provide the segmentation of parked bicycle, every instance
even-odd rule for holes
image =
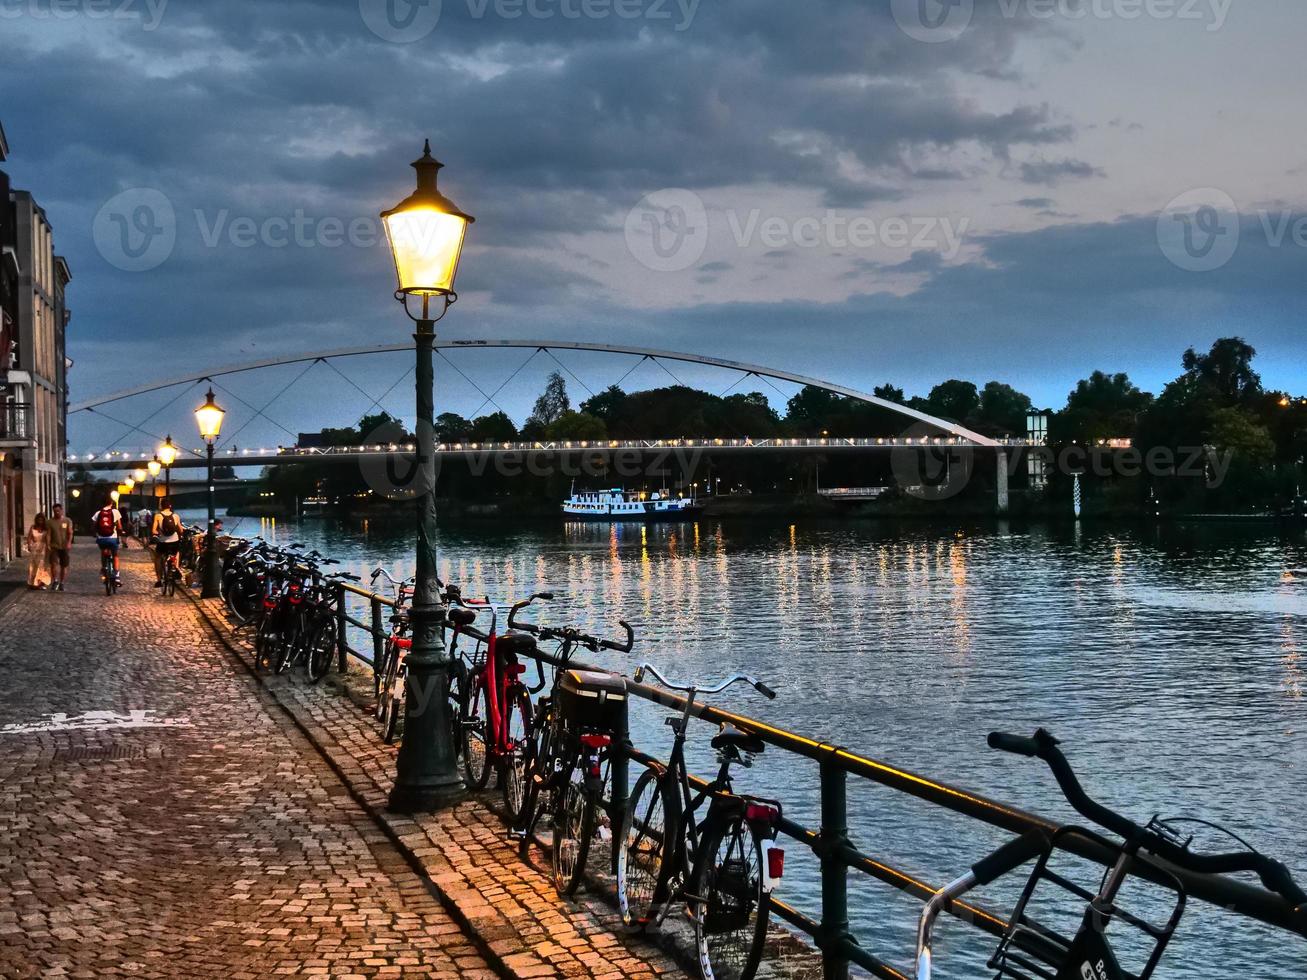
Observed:
[[[609,672],[569,669],[569,663],[577,650],[631,652],[635,633],[625,621],[619,622],[627,635],[624,641],[605,640],[571,627],[549,627],[517,620],[518,614],[542,595],[515,604],[510,613],[509,626],[531,634],[540,642],[557,642],[551,693],[536,700],[529,740],[520,761],[526,795],[513,831],[527,848],[540,821],[547,818],[552,831],[551,860],[553,883],[562,896],[573,895],[583,877],[591,845],[599,831],[605,785],[615,740],[625,737],[627,726],[626,682],[621,676]],[[536,660],[541,675],[537,693],[545,686],[542,662]]]
[[[521,678],[527,668],[519,658],[534,655],[535,639],[526,632],[498,633],[498,610],[492,603],[467,600],[459,607],[487,620],[482,644],[474,650],[465,677],[460,685],[459,722],[463,772],[468,789],[485,789],[493,772],[497,775],[510,825],[520,818],[525,795],[523,758],[532,733],[531,703],[528,688]],[[453,622],[455,631],[474,636],[472,623]],[[552,598],[550,593],[539,593],[532,598]]]
[[[992,748],[1042,760],[1050,767],[1066,799],[1081,816],[1121,838],[1114,842],[1089,829],[1067,826],[1048,834],[1038,829],[1004,845],[936,894],[923,910],[917,932],[917,980],[931,980],[933,966],[932,931],[940,913],[966,894],[993,881],[1033,859],[1037,860],[989,965],[999,977],[1021,980],[1146,980],[1153,975],[1186,908],[1186,891],[1171,867],[1213,876],[1252,871],[1266,888],[1291,904],[1303,935],[1307,935],[1307,896],[1284,865],[1252,848],[1232,833],[1209,822],[1192,818],[1154,818],[1142,826],[1091,798],[1082,788],[1056,738],[1041,728],[1030,738],[995,732],[987,740]],[[1093,892],[1050,867],[1050,858],[1076,836],[1117,856]],[[1072,908],[1083,907],[1078,928],[1070,938],[1034,918],[1031,900],[1040,897],[1043,907],[1067,906],[1069,893]],[[1191,851],[1192,837],[1185,830],[1186,825],[1203,825],[1223,832],[1246,849],[1224,854],[1202,854]],[[1146,882],[1150,918],[1127,909],[1120,899],[1126,883],[1134,877]],[[1123,964],[1117,949],[1129,950],[1130,967]],[[1118,942],[1109,940],[1109,928]]]
[[[758,735],[724,724],[712,741],[720,766],[717,776],[700,791],[693,790],[684,759],[684,746],[696,696],[723,692],[735,684],[747,684],[771,700],[776,694],[762,682],[739,673],[713,686],[670,681],[652,665],[642,664],[634,675],[637,685],[650,673],[664,687],[685,694],[684,710],[667,720],[675,735],[668,764],[651,764],[635,783],[622,825],[624,839],[618,854],[617,881],[619,904],[624,921],[634,927],[659,926],[675,906],[686,905],[692,918],[702,980],[752,980],[760,962],[770,914],[770,897],[784,873],[784,851],[775,844],[782,808],[779,802],[733,792],[731,767],[748,767],[766,746]],[[701,818],[697,815],[706,801],[707,809]]]

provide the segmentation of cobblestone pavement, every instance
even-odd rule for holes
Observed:
[[[516,977],[592,977],[598,980],[651,980],[660,975],[682,973],[674,958],[625,929],[613,904],[596,895],[584,895],[577,901],[563,901],[554,890],[545,861],[523,862],[498,815],[486,805],[497,791],[467,801],[441,814],[406,817],[385,812],[385,801],[391,785],[397,747],[383,744],[371,715],[370,683],[352,683],[334,674],[320,685],[309,685],[293,672],[283,676],[262,678],[269,692],[288,708],[350,786],[434,882],[461,922],[482,940],[502,971]],[[226,622],[221,602],[215,599],[200,603],[214,624]],[[250,649],[222,627],[227,642],[250,663]]]
[[[0,977],[131,977],[414,976],[488,978],[495,975],[419,875],[286,714],[210,635],[189,599],[154,594],[141,551],[127,553],[124,590],[112,599],[102,595],[93,547],[77,547],[66,594],[18,592],[0,606],[0,887]]]

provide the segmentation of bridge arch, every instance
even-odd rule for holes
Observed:
[[[567,350],[610,353],[718,367],[756,376],[819,388],[846,397],[871,404],[981,446],[1001,447],[1000,442],[955,423],[863,391],[804,375],[744,362],[696,354],[624,345],[552,340],[438,340],[435,347],[447,350],[509,348],[547,350]],[[93,412],[97,407],[146,393],[223,376],[290,364],[410,350],[415,346],[410,343],[343,348],[315,353],[291,355],[225,366],[145,384],[84,400],[69,406],[68,413]]]

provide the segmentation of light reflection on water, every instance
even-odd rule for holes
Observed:
[[[677,677],[711,680],[742,667],[777,688],[777,702],[735,689],[728,703],[740,711],[1050,816],[1070,818],[1042,765],[987,750],[984,735],[995,727],[1025,733],[1042,724],[1060,736],[1090,790],[1133,816],[1190,813],[1227,823],[1307,878],[1307,739],[1302,658],[1307,581],[1284,576],[1285,568],[1307,565],[1307,539],[1269,529],[1188,527],[1133,529],[897,526],[878,524],[787,525],[698,523],[685,525],[473,524],[442,528],[441,572],[470,594],[504,600],[548,588],[560,594],[548,617],[616,634],[619,617],[635,624],[640,644],[625,664],[611,655],[605,663],[630,670],[638,655]],[[850,799],[856,845],[936,884],[950,879],[1002,839],[998,834],[875,786],[852,786]],[[1210,979],[1218,948],[1223,976],[1288,977],[1307,973],[1307,941],[1278,936],[1194,903],[1159,977]],[[275,528],[276,538],[304,540],[363,574],[379,561],[407,574],[412,567],[405,520],[373,518],[369,523],[312,521]],[[909,961],[917,904],[880,885],[858,882],[853,892],[855,926],[863,944],[902,968]],[[816,767],[773,750],[744,779],[749,787],[784,798],[792,817],[816,825]],[[981,949],[961,926],[945,923],[941,959],[953,977],[983,975]],[[791,847],[785,895],[816,915],[816,865]],[[667,744],[658,714],[644,705],[633,722],[637,742],[653,749]],[[999,888],[997,907],[1010,906],[1010,889]],[[700,745],[696,758],[704,770],[711,764]]]

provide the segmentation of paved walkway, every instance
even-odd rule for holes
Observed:
[[[101,592],[93,548],[78,547],[68,593],[13,593],[0,604],[0,887],[0,977],[151,977],[412,976],[487,978],[495,975],[419,875],[291,720],[221,646],[213,643],[189,599],[151,594],[149,573],[136,557],[125,569],[125,588],[111,600]]]
[[[82,548],[66,594],[20,593],[0,604],[0,675],[9,681],[0,697],[0,882],[13,900],[0,908],[0,978],[38,976],[259,977],[282,975],[647,979],[680,972],[675,959],[624,929],[611,902],[593,894],[573,903],[559,900],[541,862],[524,864],[486,800],[474,798],[442,814],[407,817],[385,812],[396,750],[378,739],[365,685],[334,675],[315,686],[298,676],[254,677],[248,647],[228,630],[220,603],[155,595],[140,550],[127,553],[124,590],[110,600],[101,593],[94,549]]]

